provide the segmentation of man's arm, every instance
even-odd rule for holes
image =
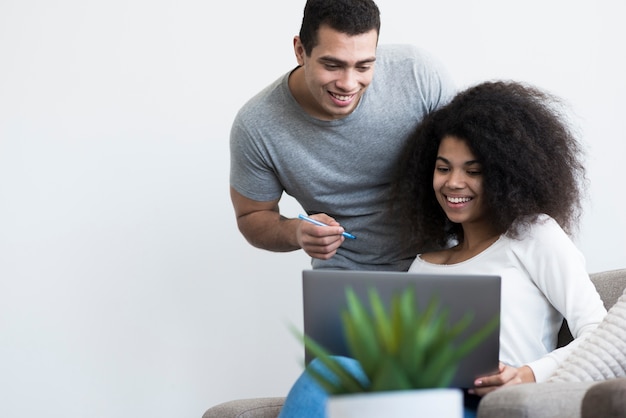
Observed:
[[[230,192],[239,230],[251,245],[266,250],[278,252],[286,252],[296,250],[301,248],[312,257],[322,259],[328,259],[334,255],[345,238],[341,235],[345,230],[332,218],[324,214],[313,215],[316,219],[328,225],[327,227],[321,227],[296,219],[290,219],[282,216],[279,211],[279,199],[263,202],[250,199],[242,195],[231,187]]]

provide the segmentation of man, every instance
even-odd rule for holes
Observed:
[[[454,93],[452,84],[433,61],[415,48],[407,46],[378,46],[380,19],[378,7],[372,0],[309,0],[306,4],[301,28],[293,43],[298,66],[280,78],[246,103],[235,119],[231,132],[231,197],[240,231],[253,246],[273,251],[290,251],[302,248],[312,259],[313,268],[323,268],[407,270],[418,249],[403,247],[397,237],[404,223],[391,212],[390,184],[398,158],[408,135],[425,114],[446,103]],[[288,219],[280,214],[279,202],[283,192],[293,196],[311,217],[329,226],[321,226],[297,219]],[[348,231],[358,239],[347,239],[341,234]]]

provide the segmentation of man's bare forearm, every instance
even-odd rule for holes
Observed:
[[[280,252],[287,252],[300,249],[296,237],[296,232],[298,220],[287,218],[274,211],[265,210],[250,213],[240,217],[237,220],[239,230],[249,243],[255,247],[271,251]]]

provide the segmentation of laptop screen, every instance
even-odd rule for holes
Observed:
[[[477,331],[500,314],[500,277],[491,275],[439,275],[418,273],[340,270],[303,270],[303,303],[304,333],[335,355],[350,356],[344,339],[341,313],[346,307],[346,288],[350,286],[362,301],[367,301],[367,291],[372,287],[377,290],[383,301],[388,306],[392,297],[408,287],[414,287],[418,309],[425,309],[433,297],[437,298],[441,309],[449,312],[450,323],[455,324],[468,313],[474,317],[467,329],[459,336],[459,340]],[[499,354],[499,330],[490,334],[481,344],[462,360],[452,383],[451,387],[468,388],[473,387],[474,378],[494,373],[498,370]],[[305,352],[306,363],[312,360],[310,352]]]

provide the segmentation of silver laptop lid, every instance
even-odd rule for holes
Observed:
[[[476,332],[500,313],[500,277],[491,275],[443,275],[397,272],[332,270],[303,270],[303,304],[304,332],[335,355],[350,356],[343,337],[341,313],[346,307],[345,290],[349,285],[363,301],[367,301],[367,290],[372,287],[377,289],[384,303],[388,304],[392,296],[410,286],[414,286],[417,304],[421,309],[425,308],[434,295],[439,299],[441,309],[448,309],[451,323],[457,323],[467,312],[472,313],[473,319],[470,325],[459,339]],[[473,387],[474,378],[497,372],[498,368],[499,354],[499,331],[494,332],[466,357],[461,362],[451,385],[452,387],[467,388]],[[305,359],[307,363],[312,359],[310,353],[305,352]]]

